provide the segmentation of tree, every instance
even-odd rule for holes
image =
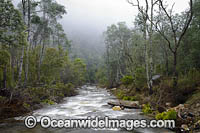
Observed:
[[[108,76],[111,81],[110,82],[110,86],[112,86],[118,82],[119,82],[122,77],[128,73],[131,73],[131,69],[129,68],[133,62],[132,56],[130,51],[131,39],[132,31],[128,28],[124,22],[121,22],[116,25],[112,25],[108,27],[106,32],[104,33],[106,46],[106,51],[107,49],[106,56],[106,62],[108,69]]]
[[[196,68],[194,69],[198,69],[200,68],[200,64],[199,60],[200,56],[200,47],[199,42],[200,42],[199,38],[200,34],[199,29],[200,25],[200,14],[199,16],[200,8],[200,2],[199,0],[195,0],[194,2],[193,11],[194,12],[193,19],[186,34],[183,39],[182,44],[180,47],[179,53],[179,57],[181,57],[181,60],[180,58],[179,62],[178,68],[181,68],[182,71],[180,72],[187,72],[191,69]]]
[[[14,79],[14,63],[15,53],[17,52],[16,48],[23,47],[26,45],[26,41],[25,28],[20,12],[14,8],[13,4],[9,1],[1,0],[0,9],[0,20],[1,18],[0,25],[0,50],[1,50],[5,51],[1,54],[9,52],[10,58],[11,59],[9,59],[11,63],[8,63],[11,65],[12,69],[11,68],[12,74],[12,83]],[[9,69],[7,69],[7,64],[4,68],[4,73],[6,76],[5,72]],[[5,75],[4,77],[6,77]],[[5,52],[6,51],[8,52]]]
[[[78,58],[76,58],[73,63],[73,67],[74,77],[74,82],[75,84],[81,86],[79,85],[83,85],[84,82],[85,84],[86,78],[86,65],[83,61],[82,59]]]
[[[23,67],[24,55],[24,46],[22,46],[21,54],[20,61],[19,73],[18,80],[19,78],[18,83],[18,85],[21,86],[22,73],[23,69],[22,71]],[[22,1],[22,7],[23,21],[25,25],[26,23],[26,0],[22,0],[21,3]]]
[[[153,27],[154,11],[154,7],[157,3],[159,1],[155,0],[151,0],[149,4],[149,1],[147,0],[145,0],[145,8],[141,5],[139,0],[136,0],[136,3],[130,0],[127,0],[127,2],[133,6],[136,6],[138,8],[140,21],[142,25],[143,36],[145,41],[145,50],[146,70],[147,84],[149,89],[149,93],[150,95],[154,92],[152,91],[153,83],[152,77],[153,75],[153,59],[152,48],[153,43],[152,39],[153,33]],[[150,22],[150,27],[149,25]],[[149,13],[150,11],[150,15]],[[149,24],[148,22],[149,20]]]
[[[173,77],[174,75],[173,82],[174,80],[173,85],[175,89],[177,86],[178,79],[177,64],[177,58],[178,50],[181,44],[181,42],[188,29],[193,17],[193,2],[194,1],[190,0],[190,9],[183,14],[183,16],[177,14],[175,15],[172,14],[173,10],[173,6],[168,13],[167,8],[168,7],[164,5],[164,1],[160,0],[158,0],[159,2],[159,10],[160,8],[158,19],[154,24],[157,30],[163,38],[167,41],[168,45],[168,47],[173,54],[174,61],[173,62]],[[170,36],[172,36],[172,42]],[[160,21],[163,20],[165,21]],[[167,29],[169,30],[164,30]]]

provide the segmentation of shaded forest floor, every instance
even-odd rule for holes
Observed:
[[[122,84],[116,88],[112,88],[111,91],[116,97],[123,100],[134,101],[139,101],[143,108],[142,112],[146,115],[153,117],[157,119],[175,119],[176,123],[177,129],[174,129],[178,132],[181,130],[189,130],[191,131],[196,130],[200,131],[200,78],[198,77],[190,79],[179,79],[179,84],[177,88],[175,90],[173,87],[173,81],[168,77],[162,77],[162,78],[158,80],[154,83],[153,90],[153,95],[149,95],[149,92],[147,86],[144,86],[140,89],[136,87],[132,84]],[[172,114],[175,113],[175,115]],[[187,80],[192,80],[190,81]]]
[[[67,84],[65,85],[60,83],[55,85],[50,86],[34,87],[32,87],[23,89],[22,88],[20,94],[19,92],[13,93],[11,94],[9,90],[0,91],[3,96],[0,96],[0,118],[1,120],[14,117],[21,116],[33,111],[34,110],[39,109],[46,105],[52,105],[58,103],[60,103],[64,97],[68,97],[73,96],[77,94],[76,90],[74,89],[75,87],[71,84]],[[5,96],[5,94],[6,92],[7,96]]]

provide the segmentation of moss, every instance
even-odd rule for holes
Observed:
[[[120,90],[116,92],[116,97],[119,99],[123,99],[124,95],[125,97],[125,92],[122,90]]]
[[[24,102],[23,105],[23,107],[27,108],[25,109],[30,109],[30,104],[28,104]]]
[[[125,100],[129,100],[129,97],[127,96],[125,96],[121,99]]]
[[[136,101],[137,97],[135,96],[123,96],[122,100],[123,98],[123,100],[132,101]]]
[[[121,80],[122,84],[127,85],[132,84],[134,82],[134,78],[131,76],[124,76]]]
[[[142,110],[143,113],[145,114],[149,114],[153,112],[151,108],[150,104],[145,104]]]
[[[42,101],[42,103],[50,105],[54,105],[56,103],[54,101],[47,99],[46,99]]]
[[[174,110],[168,110],[170,111],[159,113],[157,114],[156,117],[157,120],[176,120],[177,116],[177,112]]]
[[[192,96],[186,101],[186,103],[192,105],[194,103],[195,103],[200,100],[200,91],[195,91],[197,92],[194,92]]]

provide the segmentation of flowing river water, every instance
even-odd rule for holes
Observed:
[[[35,116],[39,119],[43,116],[50,116],[53,120],[53,118],[58,119],[85,119],[88,117],[95,117],[93,116],[103,117],[108,116],[109,118],[124,119],[148,119],[141,115],[140,114],[141,110],[131,109],[125,109],[121,111],[113,111],[111,107],[106,103],[111,100],[116,100],[116,98],[112,95],[107,90],[102,88],[98,88],[95,86],[86,86],[86,85],[78,89],[79,93],[79,95],[72,97],[65,98],[63,102],[59,104],[54,105],[45,107],[41,109],[34,111],[33,114]],[[91,133],[95,132],[100,133],[131,133],[129,132],[136,133],[168,133],[172,132],[166,129],[154,129],[150,128],[140,129],[136,129],[133,131],[127,131],[124,129],[99,129],[101,130],[93,129],[74,129],[60,128],[62,129],[56,128],[51,128],[45,129],[40,126],[36,126],[34,129],[30,129],[26,128],[23,122],[14,122],[10,123],[4,123],[0,124],[0,133],[44,133],[42,132],[49,133],[64,133],[68,132],[73,133]],[[24,119],[19,117],[17,118],[14,119]]]

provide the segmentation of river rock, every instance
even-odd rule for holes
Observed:
[[[112,109],[115,111],[121,111],[122,110],[120,106],[114,106]]]
[[[198,103],[197,102],[196,107],[200,107],[200,104]]]
[[[128,108],[141,109],[141,106],[139,105],[139,101],[130,101],[120,100],[118,101],[112,101],[108,102],[109,105],[116,106],[121,106],[119,107],[123,106],[124,108]]]
[[[189,125],[184,124],[182,125],[181,126],[182,131],[189,131],[190,130],[188,126]]]
[[[168,102],[169,103],[166,103],[167,108],[168,107],[171,107],[172,104]]]
[[[118,88],[113,88],[110,90],[114,91]]]
[[[200,120],[197,122],[196,122],[194,126],[196,127],[194,128],[199,130],[200,128]]]
[[[177,112],[181,111],[181,110],[185,109],[185,106],[183,104],[179,104],[179,105],[173,108],[170,108],[176,111]]]
[[[155,85],[160,83],[160,81],[161,75],[154,75],[152,78],[154,86]]]

